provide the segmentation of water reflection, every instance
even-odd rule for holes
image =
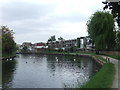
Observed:
[[[93,72],[93,67],[92,69],[93,61],[88,58],[80,58],[73,56],[75,57],[71,56],[59,56],[55,57],[51,56],[47,56],[48,61],[47,65],[48,64],[47,66],[49,70],[50,73],[56,78],[57,78],[59,84],[63,84],[60,86],[65,87],[63,86],[72,88],[74,87],[78,87],[84,83],[89,79],[89,77]],[[57,61],[56,59],[57,57]]]
[[[2,86],[3,88],[7,88],[12,86],[12,82],[14,77],[14,75],[16,68],[16,62],[13,58],[13,60],[6,60],[2,61],[2,77],[3,75],[2,80],[3,85]]]
[[[80,57],[70,56],[52,55],[41,55],[27,54],[25,55],[18,55],[20,56],[15,58],[17,59],[10,61],[3,61],[3,82],[3,86],[6,88],[59,88],[68,87],[73,88],[78,87],[83,84],[88,80],[91,75],[95,73],[96,69],[100,69],[99,68],[94,61],[89,58]]]
[[[0,60],[0,90],[2,87],[2,60]]]

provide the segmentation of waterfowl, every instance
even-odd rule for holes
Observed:
[[[76,59],[73,60],[76,61]]]

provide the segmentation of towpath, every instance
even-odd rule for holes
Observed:
[[[119,88],[120,90],[120,82],[119,84],[120,79],[119,74],[120,76],[120,69],[119,71],[120,65],[120,60],[117,60],[113,58],[107,56],[99,55],[106,59],[106,57],[109,58],[110,62],[114,64],[115,64],[116,74],[115,72],[115,77],[113,83],[112,88]]]

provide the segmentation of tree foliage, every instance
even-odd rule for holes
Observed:
[[[116,36],[116,45],[117,49],[119,49],[120,51],[120,31],[117,31]]]
[[[16,48],[16,44],[14,40],[13,34],[14,34],[13,30],[11,30],[6,26],[1,26],[1,28],[0,28],[2,32],[2,52],[3,56],[5,54],[13,54],[11,53],[15,52]]]
[[[27,53],[29,50],[27,46],[23,46],[22,50],[20,51],[23,53]]]
[[[56,41],[55,35],[53,36],[52,36],[48,39],[48,43],[50,40],[51,42]]]
[[[64,39],[61,37],[58,38],[59,41],[63,41]]]
[[[69,50],[71,52],[75,52],[77,48],[76,46],[71,46]]]
[[[104,9],[103,7],[104,10],[107,9],[111,10],[111,12],[113,16],[116,20],[118,24],[119,30],[120,28],[120,2],[103,2],[104,5],[105,3]]]
[[[77,48],[80,48],[80,43],[81,45],[80,39],[81,38],[77,38]]]
[[[96,12],[95,12],[87,23],[88,33],[90,37],[94,43],[96,48],[97,49],[101,50],[102,49],[112,49],[110,48],[114,47],[115,36],[114,29],[115,25],[114,24],[114,20],[111,14],[109,14],[109,12],[98,11]]]

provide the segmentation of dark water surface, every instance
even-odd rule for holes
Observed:
[[[71,56],[52,55],[36,55],[33,54],[29,55],[19,55],[13,60],[8,60],[2,61],[3,71],[3,88],[65,88],[63,87],[70,88],[74,88],[78,87],[88,81],[90,77],[91,76],[99,69],[99,65],[94,62],[91,58]]]

